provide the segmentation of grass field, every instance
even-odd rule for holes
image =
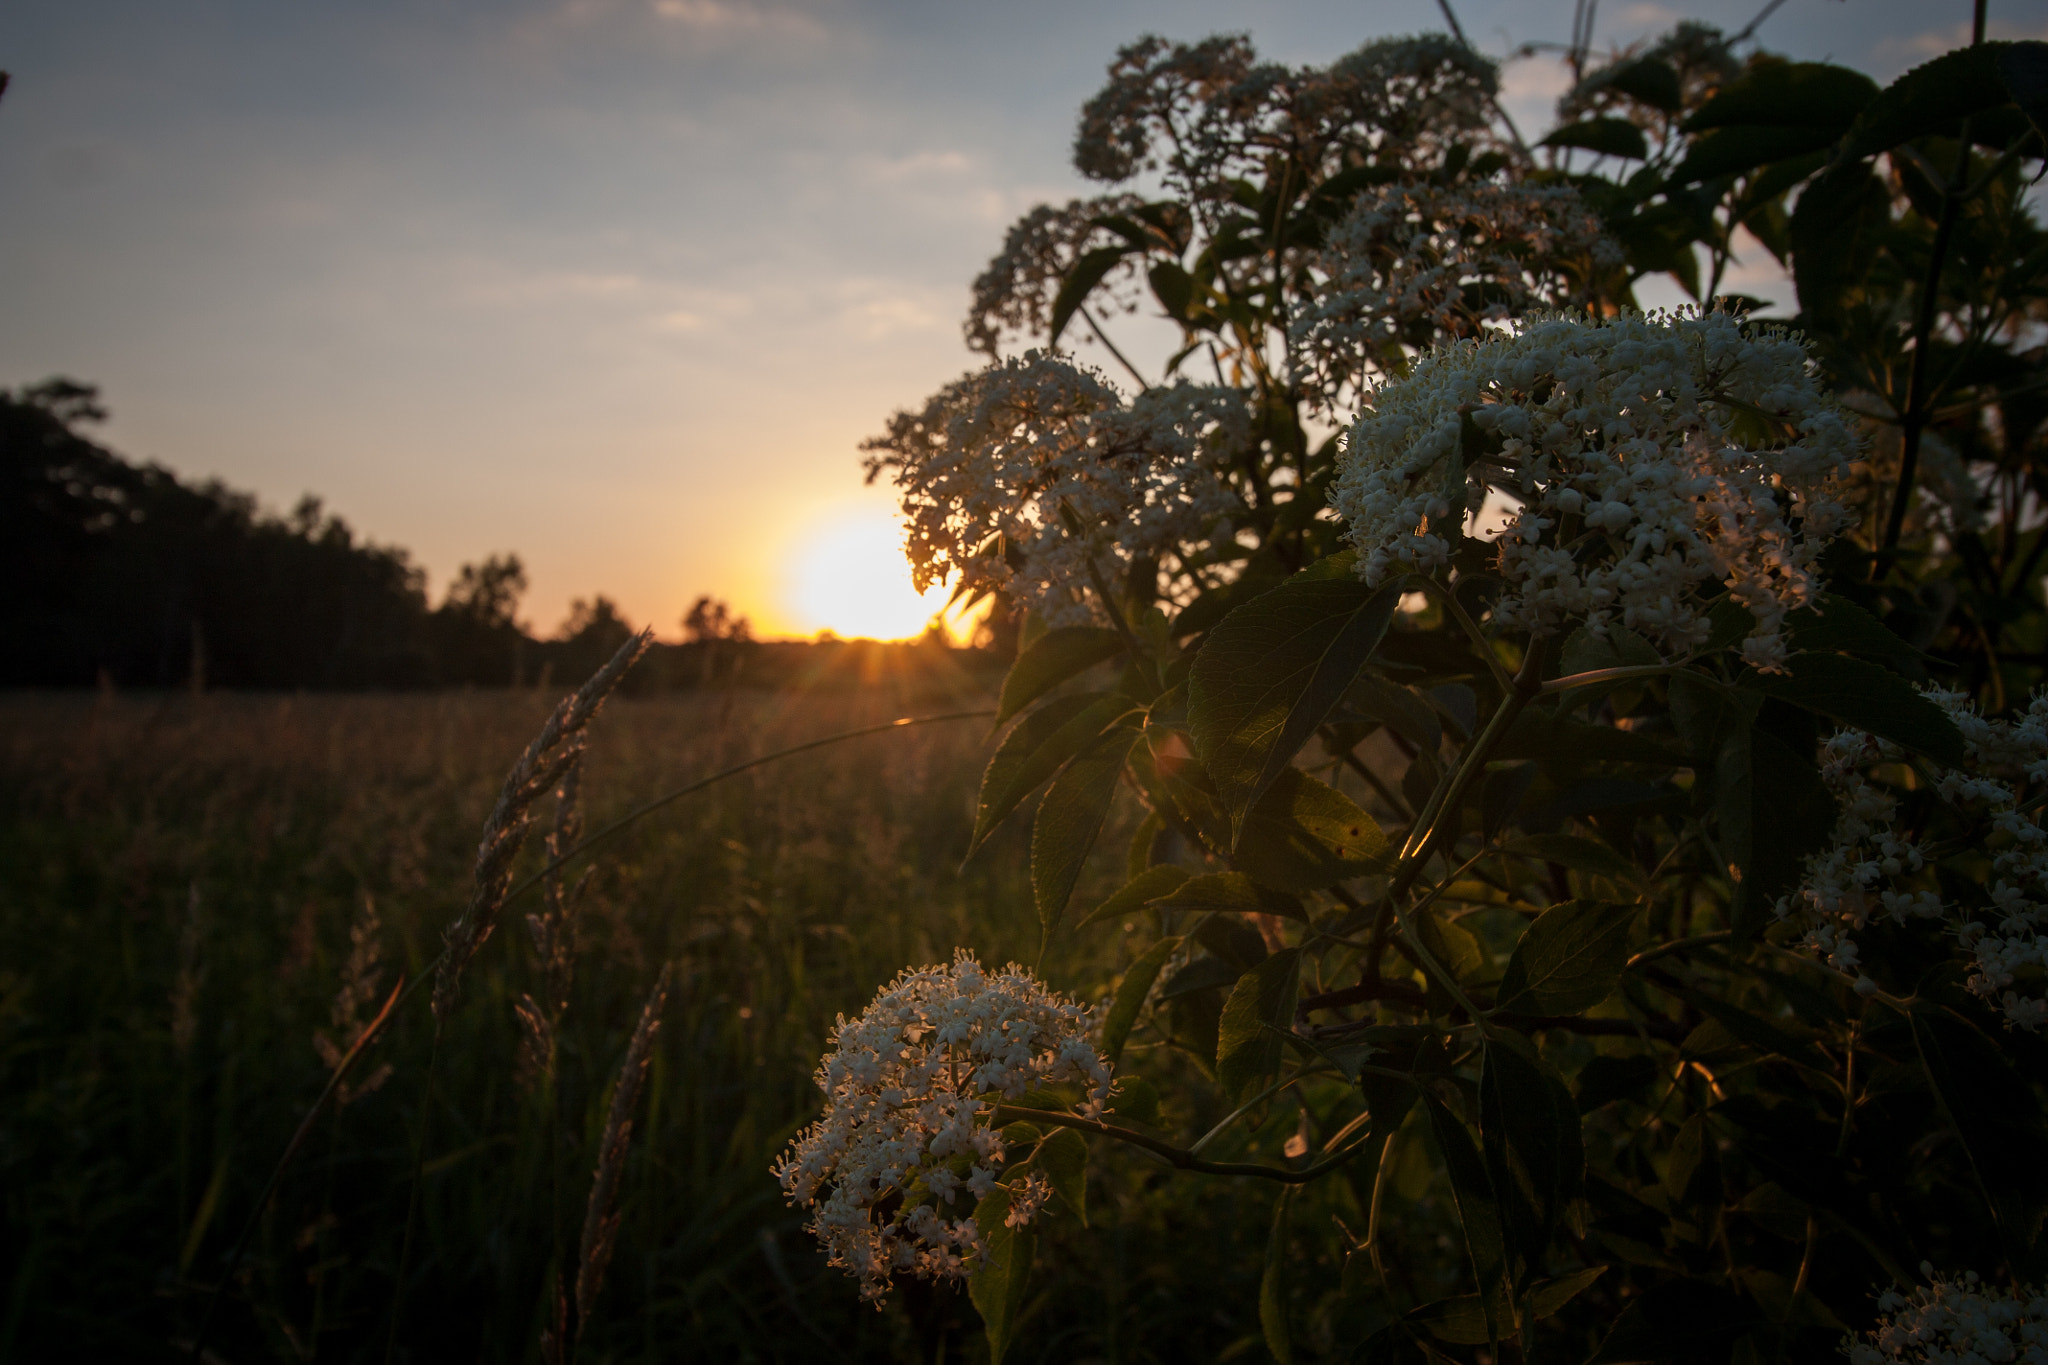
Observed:
[[[962,944],[995,961],[1036,954],[1021,819],[960,870],[988,726],[974,719],[862,738],[759,769],[663,809],[596,855],[559,1057],[560,1131],[521,1053],[513,1004],[538,975],[522,918],[538,897],[516,902],[468,976],[439,1059],[415,1250],[397,1282],[431,1021],[422,991],[356,1072],[359,1091],[312,1134],[231,1276],[224,1261],[278,1154],[327,1075],[316,1034],[343,1047],[405,973],[417,973],[466,899],[477,834],[508,765],[547,713],[553,695],[491,693],[394,696],[16,696],[0,702],[0,1187],[5,1196],[0,1358],[177,1358],[226,1274],[207,1352],[220,1360],[383,1360],[396,1298],[399,1360],[537,1360],[554,1251],[566,1221],[580,1226],[609,1085],[659,965],[674,963],[674,983],[625,1173],[617,1256],[578,1357],[595,1360],[970,1359],[986,1355],[965,1302],[900,1293],[878,1314],[816,1252],[766,1168],[818,1104],[810,1077],[835,1014],[858,1009],[902,965],[940,961]],[[1035,1303],[1011,1360],[1168,1360],[1260,1352],[1255,1301],[1273,1193],[1180,1179],[1119,1152],[1095,1153],[1091,1224],[1057,1219],[1041,1243]],[[987,706],[986,697],[911,698],[881,682],[853,694],[700,694],[614,701],[598,720],[583,790],[592,828],[662,792],[775,748],[894,717]],[[1122,966],[1114,924],[1044,963],[1055,984],[1099,995]],[[1293,1292],[1329,1346],[1344,1338],[1335,1250]],[[1076,900],[1098,898],[1119,881],[1133,810],[1116,814]],[[1135,1046],[1127,1059],[1163,1069],[1186,1061]],[[1317,1200],[1352,1206],[1357,1194],[1340,1180]],[[1217,1115],[1168,1115],[1198,1133]]]

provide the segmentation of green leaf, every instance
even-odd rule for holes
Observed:
[[[1790,220],[1789,231],[1794,280],[1803,316],[1832,325],[1838,325],[1850,303],[1866,288],[1883,240],[1891,232],[1890,192],[1881,179],[1859,163],[1817,177],[1802,190]]]
[[[1094,664],[1112,658],[1125,649],[1122,637],[1115,630],[1093,627],[1062,627],[1049,630],[1028,645],[1021,653],[1004,678],[996,724],[1000,726],[1035,699]]]
[[[1073,1128],[1056,1127],[1039,1145],[1032,1159],[1032,1164],[1044,1173],[1054,1190],[1073,1211],[1084,1228],[1088,1225],[1086,1206],[1086,1167],[1089,1153],[1086,1139]]]
[[[1802,653],[1788,660],[1789,675],[1746,674],[1742,685],[1922,753],[1947,765],[1961,764],[1964,754],[1962,735],[1945,713],[1898,675],[1878,665],[1844,655],[1829,653]]]
[[[1507,842],[1500,850],[1505,854],[1541,860],[1638,888],[1644,886],[1643,875],[1634,863],[1604,843],[1582,837],[1564,834],[1524,835]]]
[[[1683,106],[1683,93],[1677,72],[1668,62],[1652,57],[1641,57],[1602,69],[1589,79],[1600,88],[1624,94],[1644,104],[1667,113],[1677,113]]]
[[[1160,1121],[1159,1098],[1156,1088],[1141,1076],[1126,1075],[1115,1079],[1106,1112],[1125,1124],[1133,1123],[1148,1127],[1158,1127]]]
[[[1124,974],[1104,1023],[1102,1039],[1103,1055],[1113,1068],[1119,1061],[1124,1045],[1147,998],[1165,963],[1184,941],[1176,935],[1155,942],[1131,964]]]
[[[1259,913],[1278,914],[1305,920],[1306,914],[1298,899],[1260,887],[1246,873],[1222,872],[1189,876],[1146,903],[1149,908],[1187,913],[1221,913],[1226,914]]]
[[[1664,767],[1683,766],[1686,756],[1655,735],[1621,730],[1611,725],[1589,723],[1533,707],[1523,711],[1500,740],[1492,756],[1497,761],[1531,760],[1572,764],[1599,762],[1641,763]]]
[[[1177,262],[1162,261],[1149,268],[1148,278],[1154,293],[1169,317],[1177,321],[1186,322],[1194,296],[1195,284],[1191,275]]]
[[[1608,1267],[1598,1266],[1581,1270],[1570,1275],[1536,1282],[1523,1294],[1527,1317],[1539,1320],[1553,1316],[1600,1277]]]
[[[1440,748],[1442,736],[1441,723],[1434,709],[1411,688],[1391,682],[1369,668],[1361,672],[1345,698],[1353,709],[1387,726],[1417,749],[1433,753]]]
[[[1288,1234],[1287,1217],[1294,1189],[1285,1186],[1277,1199],[1267,1246],[1259,1293],[1259,1316],[1263,1335],[1269,1351],[1280,1365],[1292,1365],[1292,1354],[1286,1314],[1286,1290],[1284,1260]]]
[[[1133,712],[1135,704],[1117,693],[1058,698],[1026,716],[1005,736],[984,773],[978,803],[976,822],[968,853],[970,858],[1000,823],[1024,798],[1119,719]]]
[[[1576,900],[1550,907],[1531,924],[1517,944],[1502,978],[1496,1004],[1500,1010],[1535,1015],[1567,1015],[1580,1013],[1603,1000],[1614,989],[1628,958],[1628,930],[1637,910],[1633,905],[1591,900]]]
[[[1697,132],[1735,125],[1759,125],[1812,128],[1826,132],[1829,143],[1847,131],[1880,91],[1871,77],[1852,69],[1821,62],[1791,62],[1767,59],[1757,61],[1741,77],[1723,86],[1683,124],[1684,132]]]
[[[1046,345],[1055,345],[1067,324],[1083,304],[1087,296],[1133,249],[1127,246],[1096,248],[1082,255],[1070,269],[1055,300]]]
[[[1797,649],[1839,651],[1893,664],[1910,664],[1920,659],[1920,652],[1864,609],[1845,598],[1831,594],[1822,596],[1815,606],[1792,613],[1786,618],[1786,630]]]
[[[1044,934],[1048,940],[1057,926],[1108,811],[1127,758],[1140,733],[1134,726],[1118,726],[1107,732],[1069,764],[1042,799],[1033,823],[1030,866],[1034,900]]]
[[[1392,856],[1385,836],[1375,819],[1338,790],[1290,766],[1267,789],[1242,825],[1232,864],[1261,885],[1285,892],[1300,893],[1324,888],[1384,869]]]
[[[1356,679],[1390,624],[1401,594],[1397,582],[1372,590],[1355,577],[1352,552],[1324,560],[1236,609],[1206,635],[1188,682],[1190,729],[1196,752],[1215,784],[1236,838],[1241,835],[1247,814],[1281,774]]]
[[[1721,853],[1729,859],[1739,884],[1730,926],[1744,939],[1761,929],[1770,906],[1798,881],[1805,857],[1823,847],[1834,830],[1835,803],[1811,757],[1799,753],[1769,733],[1743,720],[1727,724],[1714,770]]]
[[[1170,864],[1162,864],[1145,869],[1076,923],[1077,930],[1105,919],[1117,918],[1140,910],[1149,902],[1170,894],[1191,877],[1186,869]]]
[[[1422,1328],[1446,1343],[1465,1345],[1485,1345],[1488,1341],[1486,1316],[1481,1299],[1476,1295],[1463,1295],[1424,1304],[1406,1314],[1402,1322]],[[1535,1282],[1523,1296],[1525,1318],[1539,1320],[1553,1316],[1608,1269],[1602,1265],[1557,1278]]]
[[[1672,185],[1688,185],[1727,176],[1742,175],[1776,163],[1828,148],[1836,141],[1836,134],[1825,129],[1805,126],[1740,125],[1718,128],[1696,138],[1669,179]]]
[[[990,1365],[999,1365],[1012,1340],[1026,1301],[1028,1277],[1034,1248],[1034,1233],[1029,1225],[1014,1228],[1005,1225],[1010,1205],[1009,1192],[999,1185],[976,1204],[974,1217],[983,1245],[982,1259],[969,1280],[970,1299],[982,1318],[989,1349]]]
[[[1605,155],[1640,160],[1647,156],[1647,145],[1642,131],[1627,119],[1615,117],[1598,117],[1559,127],[1543,138],[1539,145],[1564,148],[1581,148]]]
[[[2048,1180],[2042,1176],[2041,1152],[2048,1151],[2048,1129],[2031,1085],[2021,1078],[2002,1054],[1999,1045],[1954,1011],[1923,1004],[1910,1014],[1913,1033],[1927,1078],[1942,1102],[1969,1157],[1978,1184],[1989,1204],[2009,1261],[2017,1266],[2037,1243],[2048,1204]]]
[[[1559,1077],[1511,1043],[1494,1038],[1485,1043],[1480,1082],[1480,1124],[1483,1150],[1490,1178],[1501,1209],[1504,1230],[1526,1266],[1540,1265],[1566,1205],[1580,1193],[1585,1168],[1579,1113],[1567,1085]]]
[[[1498,1205],[1484,1163],[1467,1127],[1432,1093],[1425,1089],[1421,1096],[1452,1190],[1476,1284],[1486,1338],[1490,1343],[1512,1333],[1513,1323],[1501,1322],[1506,1286],[1506,1252]]]
[[[1884,90],[1866,107],[1851,130],[1843,154],[1844,159],[1861,159],[1887,150],[1903,142],[1930,135],[1953,137],[1961,119],[2014,102],[2015,95],[2039,98],[2033,76],[2048,45],[2035,42],[1990,42],[1953,50],[1905,73]]]
[[[1273,954],[1239,978],[1224,1006],[1219,1029],[1217,1057],[1218,1080],[1234,1102],[1251,1084],[1273,1074],[1279,1066],[1284,1034],[1290,1030],[1299,995],[1300,949],[1289,948]]]

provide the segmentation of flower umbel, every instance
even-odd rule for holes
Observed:
[[[1893,1361],[1929,1365],[1975,1365],[1979,1362],[2018,1362],[2022,1365],[2048,1365],[2048,1294],[2028,1285],[2002,1289],[1983,1284],[1973,1271],[1956,1280],[1932,1276],[1930,1284],[1907,1293],[1889,1287],[1877,1298],[1881,1316],[1874,1332],[1844,1342],[1843,1352],[1854,1365],[1890,1365]],[[1932,1267],[1922,1263],[1923,1275]]]
[[[1506,585],[1492,615],[1498,626],[1548,635],[1580,621],[1598,635],[1617,624],[1644,636],[1667,658],[1698,650],[1710,636],[1707,602],[1720,587],[1755,619],[1743,655],[1766,671],[1782,666],[1784,615],[1811,602],[1820,587],[1817,557],[1854,517],[1838,493],[1857,448],[1847,420],[1823,389],[1802,344],[1793,336],[1721,313],[1682,313],[1597,320],[1568,316],[1535,317],[1514,331],[1452,343],[1421,358],[1407,376],[1380,388],[1354,430],[1330,498],[1361,553],[1360,573],[1373,584],[1404,568],[1431,574],[1447,566],[1464,517],[1496,490],[1515,504],[1500,530],[1496,571]]]
[[[1017,963],[990,974],[963,948],[950,965],[908,969],[881,991],[858,1019],[840,1017],[815,1079],[827,1097],[823,1116],[797,1136],[773,1170],[791,1203],[815,1210],[809,1227],[826,1247],[832,1263],[858,1278],[864,1299],[880,1299],[898,1272],[933,1279],[960,1279],[972,1273],[982,1249],[973,1206],[998,1186],[1007,1148],[991,1121],[997,1103],[1048,1083],[1073,1082],[1087,1087],[1083,1113],[1098,1113],[1109,1094],[1110,1070],[1088,1039],[1088,1009],[1051,991]],[[1051,1191],[1044,1179],[1033,1173],[1008,1182],[1010,1224],[1028,1223]]]
[[[1860,730],[1844,729],[1828,740],[1821,775],[1838,800],[1838,816],[1829,846],[1807,859],[1800,886],[1776,907],[1780,917],[1796,914],[1808,925],[1804,944],[1845,974],[1858,975],[1860,952],[1854,935],[1876,916],[1903,923],[1910,918],[1946,920],[1971,962],[1966,989],[2002,1008],[2008,1024],[2036,1031],[2048,1017],[2048,846],[2033,798],[2048,775],[2048,693],[2033,696],[2025,712],[2011,721],[1982,718],[1963,693],[1929,689],[1926,695],[1946,712],[1964,738],[1965,765],[1940,771],[1933,786],[1940,798],[1982,828],[1969,842],[1971,856],[1990,855],[1990,876],[1975,905],[1956,900],[1955,890],[1980,879],[1958,879],[1946,897],[1925,870],[1930,859],[1921,844],[1901,832],[1896,785],[1879,780],[1884,768],[1902,765],[1903,751]]]

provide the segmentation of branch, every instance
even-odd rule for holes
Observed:
[[[1164,1140],[1139,1131],[1061,1111],[1035,1109],[1011,1105],[997,1105],[991,1121],[998,1127],[1017,1122],[1048,1124],[1103,1136],[1152,1152],[1176,1168],[1200,1174],[1266,1179],[1293,1186],[1312,1182],[1350,1159],[1365,1143],[1357,1143],[1309,1167],[1293,1170],[1252,1163],[1210,1162]]]

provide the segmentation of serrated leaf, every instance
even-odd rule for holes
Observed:
[[[1236,838],[1241,835],[1247,814],[1284,771],[1357,677],[1390,624],[1400,597],[1398,583],[1370,589],[1353,574],[1353,553],[1328,558],[1237,608],[1207,634],[1188,681],[1190,730],[1197,754],[1214,783]]]
[[[1123,638],[1114,630],[1095,627],[1062,627],[1046,631],[1024,648],[1003,679],[996,724],[1000,726],[1035,699],[1094,664],[1111,658],[1124,650]]]
[[[1089,1153],[1086,1139],[1073,1128],[1056,1127],[1039,1145],[1032,1159],[1032,1164],[1044,1173],[1056,1193],[1073,1211],[1084,1228],[1088,1225],[1086,1206],[1086,1167]]]
[[[1068,764],[1043,797],[1033,822],[1030,867],[1033,895],[1044,935],[1049,939],[1057,926],[1108,811],[1127,758],[1140,733],[1134,726],[1118,726],[1102,735]]]
[[[1162,864],[1145,869],[1081,919],[1074,927],[1078,930],[1105,919],[1110,919],[1137,912],[1149,902],[1169,895],[1192,876],[1186,869],[1170,864]]]
[[[1000,823],[1021,801],[1120,718],[1133,710],[1135,704],[1113,693],[1057,698],[1024,717],[1004,738],[984,773],[968,855],[972,856]]]
[[[1861,72],[1827,63],[1766,60],[1756,62],[1740,77],[1719,88],[1682,126],[1687,133],[1734,125],[1769,125],[1813,128],[1827,132],[1829,142],[1842,135],[1880,92],[1877,83]]]
[[[1744,686],[1917,751],[1948,765],[1961,764],[1964,754],[1962,735],[1943,711],[1896,674],[1876,664],[1839,654],[1815,652],[1794,655],[1788,662],[1789,675],[1748,675],[1741,681]]]
[[[1133,1026],[1165,963],[1184,941],[1176,935],[1155,942],[1131,964],[1125,973],[1104,1022],[1102,1040],[1103,1055],[1112,1067],[1116,1065]]]
[[[1599,1278],[1608,1267],[1598,1266],[1581,1270],[1570,1275],[1536,1282],[1523,1295],[1528,1317],[1539,1320],[1553,1316]]]
[[[1499,1010],[1536,1015],[1575,1015],[1599,1003],[1614,989],[1628,956],[1628,931],[1637,909],[1633,905],[1591,900],[1576,900],[1550,907],[1529,926],[1514,949],[1496,997]]]
[[[1501,851],[1505,854],[1536,859],[1639,888],[1644,885],[1642,873],[1634,863],[1604,843],[1583,837],[1564,834],[1522,835],[1504,844]]]
[[[1226,1093],[1235,1101],[1252,1084],[1276,1072],[1284,1043],[1281,1035],[1290,1030],[1299,995],[1300,949],[1291,948],[1272,954],[1238,980],[1224,1006],[1219,1029],[1216,1074]]]
[[[1598,117],[1561,126],[1543,138],[1539,146],[1585,149],[1605,155],[1640,160],[1647,156],[1647,144],[1642,131],[1627,119],[1615,117]]]
[[[1672,185],[1688,185],[1721,177],[1745,174],[1776,163],[1826,149],[1834,144],[1838,135],[1825,129],[1805,126],[1741,125],[1714,129],[1696,138],[1669,179]]]
[[[982,1318],[989,1351],[990,1365],[999,1365],[1013,1340],[1016,1325],[1026,1302],[1030,1266],[1034,1248],[1034,1234],[1030,1226],[1012,1227],[1006,1225],[1010,1204],[1008,1191],[999,1185],[977,1203],[974,1215],[983,1248],[980,1262],[969,1280],[970,1299]]]
[[[1350,879],[1384,869],[1392,856],[1384,833],[1374,818],[1341,792],[1291,766],[1269,786],[1242,826],[1232,864],[1264,887],[1296,894],[1326,888]]]
[[[2018,75],[2019,95],[2030,95],[2029,68],[2038,51],[2048,51],[2048,46],[2037,42],[1988,42],[1951,51],[1907,72],[1878,94],[1866,107],[1849,134],[1843,154],[1845,159],[1861,159],[1925,135],[1954,136],[1958,122],[1966,117],[2013,102],[2015,91],[2008,82],[2008,69]]]
[[[1067,324],[1083,304],[1087,296],[1133,249],[1128,246],[1094,248],[1076,260],[1063,281],[1052,310],[1047,345],[1055,345]]]

